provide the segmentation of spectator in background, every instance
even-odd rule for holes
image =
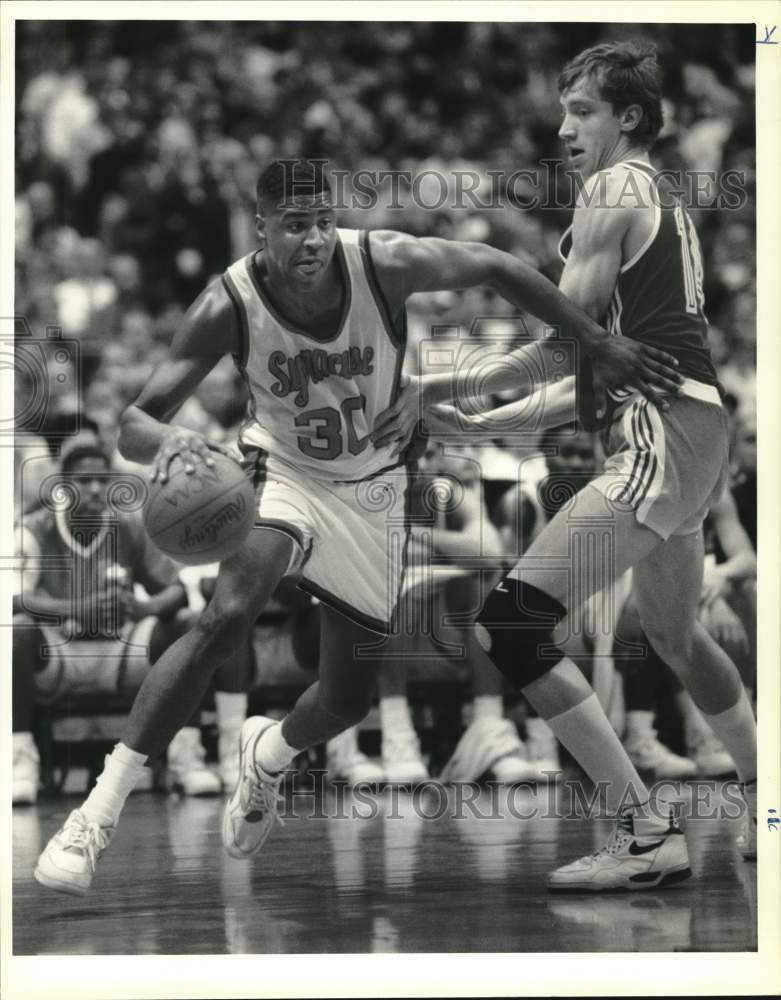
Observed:
[[[54,297],[57,310],[57,320],[65,336],[78,339],[81,345],[82,370],[85,380],[89,380],[98,368],[105,343],[113,333],[118,292],[114,279],[105,273],[106,261],[105,251],[99,241],[92,239],[81,239],[71,262],[71,274],[55,286]]]
[[[113,478],[108,455],[93,431],[84,431],[63,444],[60,461],[62,486],[54,488],[47,506],[24,518],[17,530],[17,559],[21,560],[15,588],[13,634],[13,803],[34,803],[38,794],[39,758],[32,733],[35,701],[41,698],[50,703],[84,691],[133,695],[150,665],[189,627],[183,614],[188,598],[175,565],[149,542],[138,515],[110,508],[107,493]],[[222,790],[221,779],[204,765],[205,754],[198,725],[199,712],[173,739],[168,749],[168,785],[184,794],[216,794]],[[221,734],[228,743],[223,778],[236,783],[231,768],[237,756],[234,745],[243,717],[232,728],[223,709]],[[250,661],[231,664],[220,677],[223,689],[246,691]]]

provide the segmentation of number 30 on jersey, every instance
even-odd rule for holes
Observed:
[[[333,460],[342,454],[344,446],[343,424],[346,431],[347,447],[351,455],[357,455],[363,452],[369,443],[369,435],[359,438],[354,427],[354,415],[356,411],[365,412],[367,398],[363,395],[343,399],[338,411],[335,407],[324,407],[305,411],[296,416],[295,423],[296,427],[309,429],[309,436],[298,435],[297,440],[298,448],[309,457],[321,460]]]

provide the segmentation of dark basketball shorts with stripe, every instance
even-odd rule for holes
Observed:
[[[729,465],[727,416],[713,387],[703,387],[712,390],[713,401],[687,396],[671,398],[669,410],[662,412],[651,402],[637,393],[621,404],[604,434],[606,457],[603,473],[592,483],[617,510],[634,510],[638,522],[650,528],[665,540],[674,535],[687,535],[699,529],[709,509],[720,497],[728,481]]]
[[[253,473],[257,507],[256,526],[287,534],[295,543],[287,575],[296,579],[300,588],[359,624],[383,635],[391,630],[404,582],[409,524],[408,514],[410,471],[404,464],[367,479],[353,482],[339,482],[317,478],[259,449],[245,449],[245,467]]]

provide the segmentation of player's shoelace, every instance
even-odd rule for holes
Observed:
[[[259,812],[263,815],[271,812],[275,821],[284,828],[284,821],[277,810],[278,805],[284,802],[284,797],[280,791],[278,784],[273,784],[256,776],[250,783],[248,799],[249,805],[249,812]]]
[[[67,823],[60,838],[63,842],[63,848],[79,850],[86,856],[91,872],[95,871],[99,853],[107,847],[110,841],[110,832],[94,821],[86,821],[80,818],[76,818]]]
[[[633,835],[633,828],[631,816],[627,814],[618,818],[614,829],[611,833],[604,847],[592,853],[591,858],[598,859],[605,855],[614,855],[624,848]]]

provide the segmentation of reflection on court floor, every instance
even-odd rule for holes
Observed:
[[[220,844],[221,799],[178,799],[148,792],[131,797],[114,842],[102,860],[90,896],[80,900],[43,890],[31,877],[37,853],[75,802],[61,799],[14,811],[14,954],[234,954],[340,952],[743,951],[756,949],[756,866],[744,863],[733,844],[739,823],[728,819],[693,819],[687,825],[694,879],[666,891],[604,896],[552,896],[545,891],[545,875],[555,866],[602,845],[609,829],[607,822],[530,815],[549,791],[484,789],[459,806],[456,789],[428,787],[421,795],[390,788],[375,794],[328,791],[316,800],[298,796],[289,806],[284,828],[275,829],[262,854],[250,862],[228,859]]]

